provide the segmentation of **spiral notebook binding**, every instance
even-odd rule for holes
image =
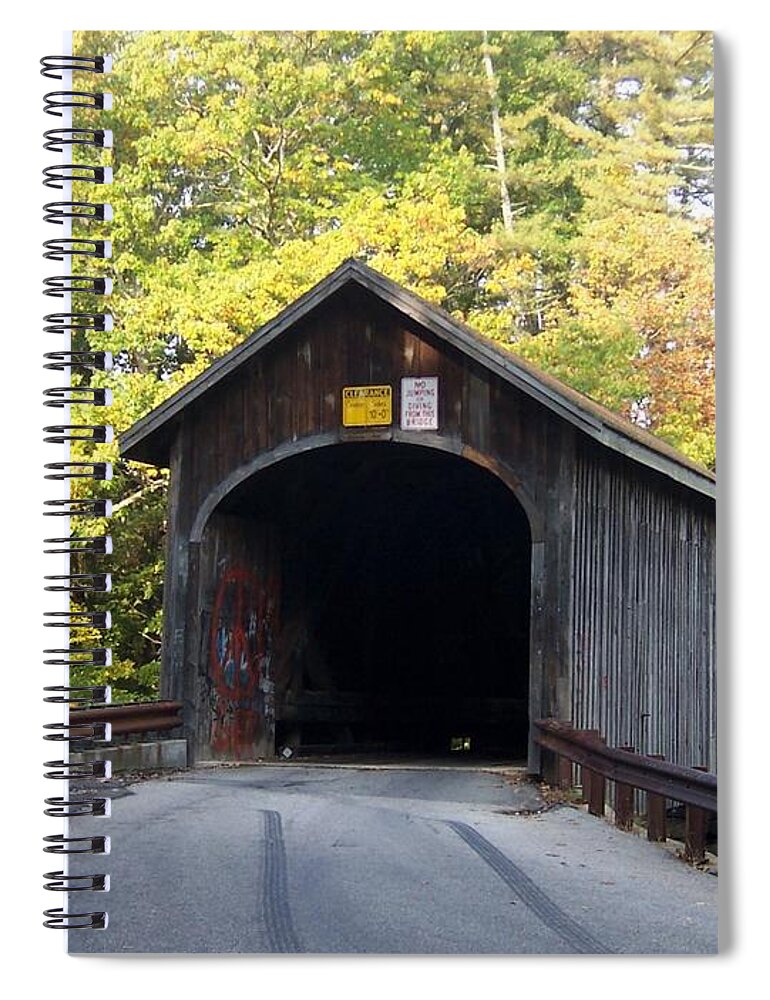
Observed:
[[[109,879],[106,875],[68,875],[61,871],[45,873],[43,877],[49,881],[44,885],[45,889],[52,891],[76,892],[81,891],[108,891]]]
[[[84,478],[101,481],[111,479],[112,475],[112,468],[110,463],[106,462],[57,462],[45,464],[44,469],[51,470],[44,477],[49,480],[77,479]]]
[[[112,168],[102,163],[75,162],[86,154],[102,156],[114,146],[112,132],[93,120],[93,113],[112,108],[110,93],[72,87],[72,73],[99,75],[112,71],[111,56],[47,55],[40,60],[42,77],[61,81],[65,88],[44,94],[43,113],[61,119],[61,125],[43,132],[43,148],[61,159],[43,169],[43,187],[61,191],[61,199],[43,204],[43,221],[58,228],[61,235],[43,242],[43,259],[62,262],[65,273],[49,275],[43,279],[43,295],[63,300],[61,310],[43,316],[43,334],[65,338],[63,348],[44,353],[44,370],[69,373],[69,385],[54,385],[43,391],[43,406],[66,410],[63,421],[43,427],[44,443],[58,446],[57,461],[45,463],[44,480],[59,483],[66,493],[44,501],[44,516],[65,518],[64,530],[43,539],[44,554],[60,561],[44,579],[44,591],[73,598],[110,593],[112,576],[97,563],[113,551],[110,534],[76,527],[92,520],[109,518],[113,508],[110,499],[69,495],[72,481],[106,482],[112,478],[111,463],[70,454],[71,441],[96,446],[114,440],[110,424],[69,422],[69,407],[105,407],[111,404],[110,390],[90,383],[92,374],[111,370],[114,360],[108,351],[92,349],[87,340],[112,329],[111,313],[77,306],[72,297],[111,295],[113,282],[101,274],[88,274],[89,261],[110,259],[112,242],[93,228],[112,221],[112,208],[106,201],[73,199],[73,184],[105,185],[112,183]],[[44,611],[44,627],[62,630],[62,645],[43,651],[43,667],[64,671],[64,683],[44,687],[44,702],[60,706],[64,718],[44,725],[43,739],[63,751],[62,759],[44,761],[44,778],[64,783],[63,794],[46,798],[44,814],[64,823],[64,832],[44,837],[44,852],[61,855],[64,868],[44,874],[44,889],[66,894],[109,891],[109,877],[101,873],[69,871],[69,856],[107,854],[110,840],[101,831],[81,830],[71,836],[68,823],[72,818],[103,818],[110,814],[109,798],[70,787],[71,780],[83,780],[90,784],[110,776],[110,762],[92,755],[112,739],[109,722],[71,720],[70,710],[95,708],[111,702],[109,685],[69,682],[70,671],[106,667],[112,662],[109,647],[92,645],[95,636],[111,627],[110,611],[86,609],[69,604],[68,610]],[[107,926],[107,910],[64,906],[44,910],[44,925],[57,930],[101,929]],[[75,113],[86,115],[83,123],[72,120]],[[73,263],[80,261],[79,273],[72,274]],[[89,751],[87,759],[72,755]],[[73,337],[79,338],[76,350],[71,343]]]
[[[110,762],[105,760],[92,760],[84,762],[72,762],[68,760],[53,760],[44,762],[44,768],[54,768],[54,770],[44,771],[44,778],[51,780],[63,780],[67,781],[78,778],[108,778],[111,773]]]
[[[44,911],[44,926],[48,928],[69,930],[82,929],[104,929],[107,925],[107,913],[103,911],[97,911],[78,913],[64,913],[63,908],[53,908]]]
[[[111,731],[109,723],[94,722],[89,724],[77,723],[73,725],[66,723],[51,723],[44,726],[45,731],[43,738],[47,741],[67,743],[70,748],[76,747],[80,749],[91,749],[96,741],[107,742],[111,739]]]
[[[94,332],[104,332],[112,329],[112,318],[110,314],[98,313],[71,313],[56,313],[44,315],[44,320],[48,325],[44,326],[44,332],[49,333],[62,334],[75,331]]]
[[[64,128],[49,130],[44,133],[44,149],[56,152],[63,152],[65,147],[81,145],[99,148],[112,148],[112,130],[107,130],[88,128]]]
[[[47,277],[44,282],[43,294],[50,296],[61,298],[74,292],[87,292],[98,295],[111,295],[112,287],[111,279],[97,276],[67,275]]]
[[[44,406],[61,408],[74,403],[81,405],[110,406],[112,401],[110,390],[102,388],[95,388],[83,386],[53,387],[44,391]]]
[[[93,628],[98,629],[106,629],[111,627],[111,616],[109,611],[68,611],[64,612],[44,612],[45,617],[55,617],[65,619],[60,622],[44,621],[45,627]],[[62,550],[44,550],[48,552],[57,552]]]
[[[43,516],[70,517],[80,517],[109,518],[112,513],[111,500],[98,498],[79,499],[61,499],[44,501],[44,507],[53,509],[44,509]]]
[[[85,816],[106,817],[110,815],[109,808],[109,799],[103,798],[87,798],[70,800],[63,797],[47,797],[44,801],[47,807],[44,811],[44,815],[54,818],[66,819],[72,817],[81,817]]]
[[[43,688],[45,695],[43,700],[47,703],[58,704],[101,706],[109,704],[111,700],[111,691],[109,685],[84,685],[80,686],[60,685],[50,685]]]
[[[43,67],[40,72],[45,77],[59,80],[63,79],[62,73],[76,71],[102,74],[112,71],[112,56],[91,56],[57,55],[44,57],[39,61]]]
[[[109,666],[111,662],[111,651],[105,647],[91,647],[87,648],[67,647],[68,648],[45,649],[44,655],[57,657],[53,659],[44,659],[44,665],[74,667],[102,667]]]
[[[63,91],[59,92],[50,92],[44,96],[44,112],[57,117],[62,117],[67,109],[92,110],[110,110],[112,106],[112,95],[108,93],[101,93],[77,91]]]
[[[110,534],[99,536],[71,536],[45,539],[44,544],[48,545],[55,544],[61,547],[43,549],[45,554],[70,554],[74,553],[103,554],[112,554],[112,543]],[[96,614],[104,616],[105,612],[88,612],[82,611],[70,612],[46,612],[46,614],[54,615],[65,614],[69,617],[88,615],[91,620]]]
[[[50,260],[62,261],[74,257],[87,257],[101,259],[107,259],[111,257],[111,241],[102,240],[62,238],[64,239],[52,239],[44,242],[43,246],[45,250],[43,257]]]
[[[100,425],[69,424],[65,425],[50,425],[43,428],[44,433],[49,435],[43,438],[44,443],[64,443],[68,441],[84,441],[92,443],[110,443],[113,439],[113,428],[109,425]],[[68,433],[70,432],[83,432],[81,433]]]
[[[108,838],[103,836],[79,837],[67,837],[63,835],[51,835],[43,838],[47,846],[42,849],[47,853],[62,854],[104,854],[108,852]]]
[[[43,367],[50,370],[60,371],[71,370],[77,368],[94,371],[110,371],[113,366],[113,359],[110,352],[100,351],[55,351],[44,354],[45,363]]]
[[[112,207],[106,203],[101,203],[66,201],[46,203],[43,207],[44,215],[44,221],[58,225],[62,225],[66,219],[71,219],[85,221],[112,221]]]

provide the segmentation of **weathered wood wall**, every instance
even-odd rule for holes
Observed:
[[[578,451],[575,499],[572,720],[578,728],[598,728],[611,745],[629,745],[644,753],[660,753],[676,763],[716,768],[715,527],[708,501],[698,502],[690,492],[672,486],[655,474],[641,475],[633,463],[584,441]]]

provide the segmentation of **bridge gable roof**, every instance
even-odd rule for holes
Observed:
[[[175,427],[184,410],[201,400],[221,382],[318,308],[333,295],[351,283],[357,284],[481,366],[535,400],[605,447],[625,455],[706,496],[715,497],[715,475],[660,439],[636,426],[504,348],[484,337],[446,312],[357,260],[349,259],[231,351],[216,361],[199,376],[141,419],[122,435],[120,441],[122,457],[161,466],[167,466]]]

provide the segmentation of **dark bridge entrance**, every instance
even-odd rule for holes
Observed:
[[[280,462],[254,475],[225,499],[218,510],[255,524],[273,522],[280,553],[280,626],[275,633],[271,669],[275,690],[275,746],[358,747],[440,753],[463,740],[473,753],[527,756],[531,542],[527,517],[510,489],[491,473],[460,457],[433,449],[402,444],[366,442],[320,448]]]

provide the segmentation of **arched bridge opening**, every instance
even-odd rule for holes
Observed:
[[[527,516],[509,486],[489,470],[450,452],[407,444],[365,441],[311,449],[269,465],[244,480],[222,498],[206,525],[201,552],[204,672],[212,708],[210,742],[213,755],[252,757],[255,744],[266,756],[288,747],[293,754],[336,750],[527,757],[532,540]]]

